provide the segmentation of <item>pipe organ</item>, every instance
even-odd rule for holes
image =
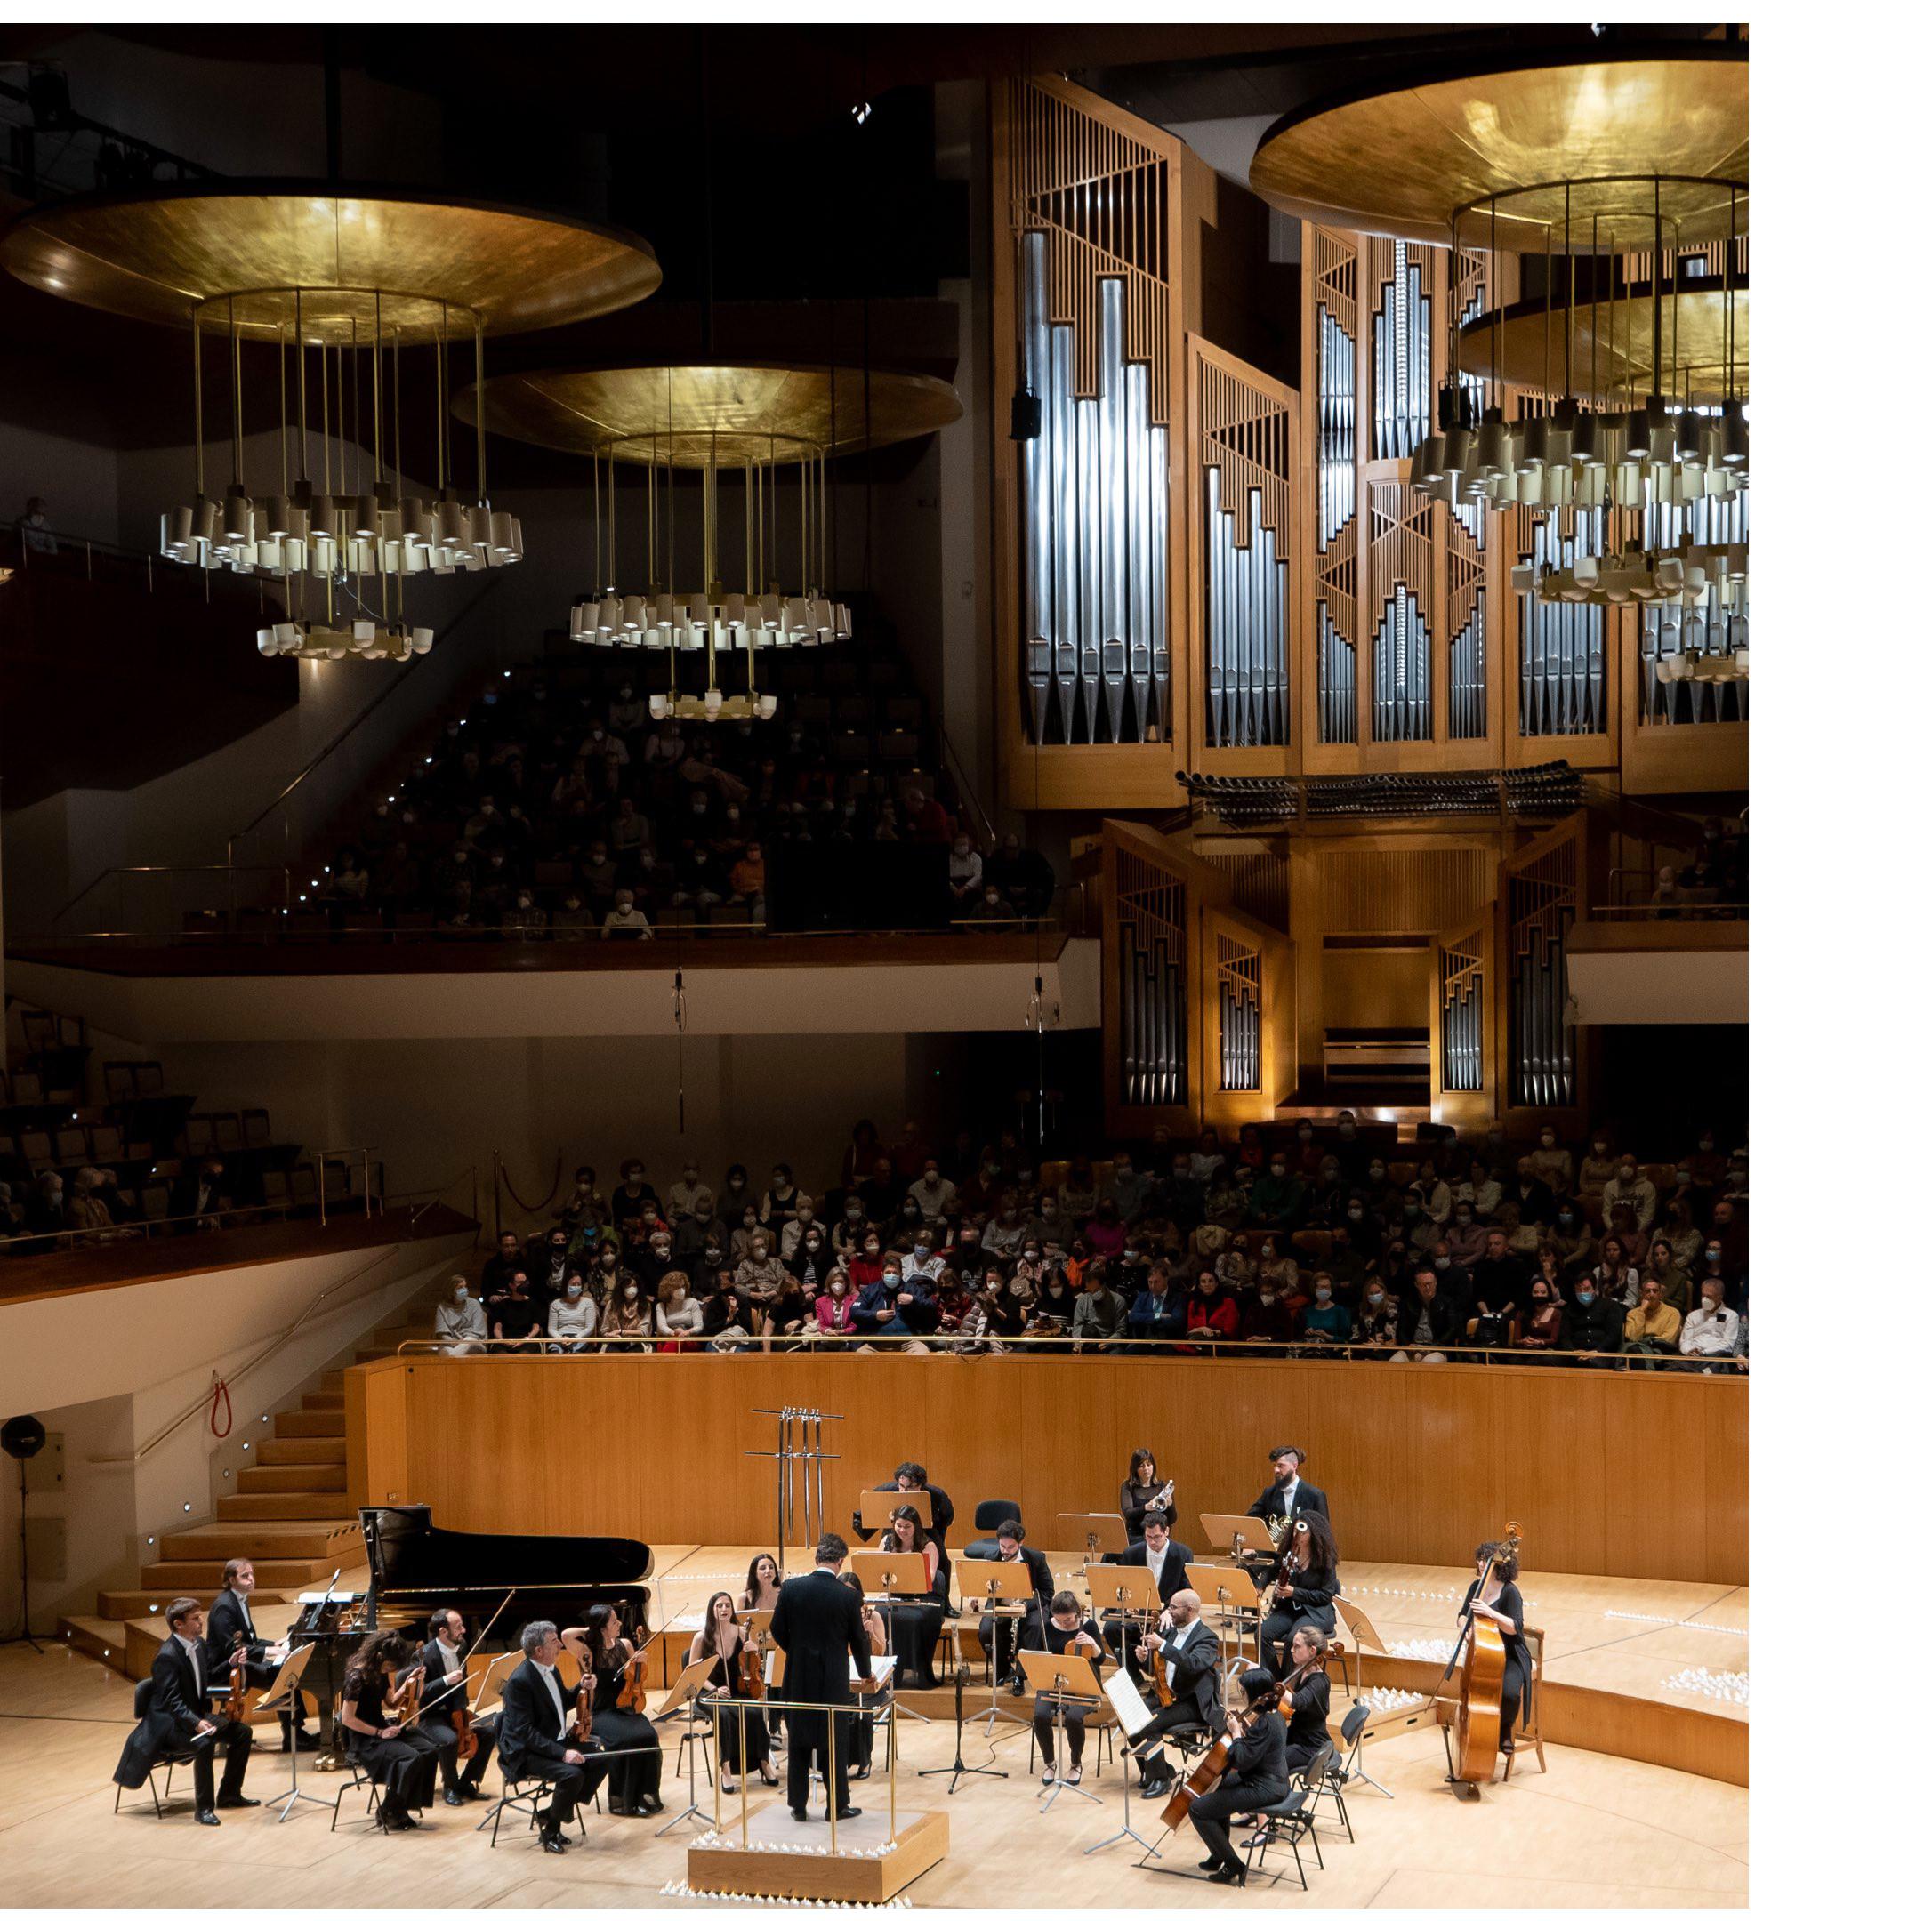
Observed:
[[[1601,734],[1606,731],[1606,608],[1578,602],[1545,603],[1533,595],[1519,596],[1519,730],[1525,737]],[[1571,509],[1531,510],[1515,509],[1527,535],[1526,559],[1560,567],[1572,567],[1578,557],[1602,554],[1601,522],[1596,515]]]
[[[1582,820],[1557,829],[1506,861],[1499,881],[1507,969],[1509,1100],[1518,1107],[1566,1108],[1578,1105],[1574,1029],[1569,1021],[1566,960],[1567,934],[1582,903],[1585,826]]]
[[[1185,882],[1140,856],[1123,848],[1116,854],[1114,896],[1116,918],[1119,1044],[1119,1099],[1128,1108],[1184,1106],[1188,1099],[1187,1034],[1190,1015]]]
[[[1220,1085],[1222,1092],[1254,1092],[1261,1089],[1261,1022],[1260,955],[1257,950],[1222,933],[1217,936],[1220,1039]]]
[[[1356,398],[1356,349],[1357,250],[1351,237],[1335,236],[1313,228],[1305,268],[1313,285],[1315,466],[1316,477],[1316,683],[1321,743],[1352,744],[1358,739],[1356,634],[1357,546],[1352,532],[1357,507]]]
[[[1445,939],[1440,949],[1441,975],[1438,1007],[1440,1026],[1441,1090],[1447,1092],[1477,1092],[1485,1087],[1484,975],[1480,943],[1479,938],[1453,944]]]
[[[1429,432],[1432,393],[1430,319],[1432,301],[1424,291],[1421,249],[1399,239],[1386,244],[1391,253],[1389,277],[1383,281],[1374,323],[1374,459],[1408,459]]]

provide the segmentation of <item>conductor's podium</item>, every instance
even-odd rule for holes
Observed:
[[[855,1820],[840,1821],[835,1853],[822,1811],[815,1807],[810,1822],[796,1823],[784,1802],[775,1802],[721,1833],[709,1833],[694,1841],[688,1852],[687,1880],[692,1893],[876,1903],[890,1900],[946,1856],[949,1845],[948,1820],[942,1812],[905,1816],[896,1835],[887,1809],[868,1807]],[[877,1778],[861,1787],[881,1786]]]

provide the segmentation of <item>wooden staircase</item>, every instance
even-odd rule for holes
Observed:
[[[253,1602],[265,1610],[294,1600],[302,1589],[325,1583],[339,1564],[359,1569],[365,1564],[359,1523],[349,1500],[343,1371],[323,1372],[294,1407],[274,1416],[272,1437],[256,1443],[254,1465],[238,1471],[237,1492],[218,1498],[215,1518],[160,1538],[153,1557],[141,1568],[138,1587],[98,1591],[96,1613],[61,1618],[57,1630],[64,1644],[137,1680],[149,1673],[154,1653],[168,1631],[160,1612],[173,1596],[189,1594],[212,1604],[227,1560],[243,1555],[254,1560],[259,1583]],[[427,1338],[433,1330],[417,1307],[408,1307],[398,1319],[373,1331],[354,1356],[358,1363],[390,1355],[401,1339]]]

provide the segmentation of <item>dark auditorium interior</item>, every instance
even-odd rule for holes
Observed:
[[[141,1907],[185,1871],[202,1905],[903,1905],[1743,1906],[1750,1897],[1750,35],[1728,24],[491,22],[0,27],[0,1774],[30,1800],[9,1895],[20,1905]]]

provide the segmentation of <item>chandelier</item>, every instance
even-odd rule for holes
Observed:
[[[1284,115],[1261,140],[1250,182],[1273,205],[1316,221],[1462,250],[1486,248],[1490,267],[1483,308],[1451,327],[1451,370],[1437,398],[1437,424],[1411,461],[1411,484],[1434,500],[1593,512],[1603,520],[1602,557],[1566,568],[1516,569],[1517,584],[1550,600],[1655,603],[1743,591],[1748,485],[1747,64],[1742,43],[1624,44],[1577,59],[1559,36],[1556,56],[1497,72],[1493,52],[1422,66],[1398,55],[1370,85],[1353,69],[1346,88]],[[1497,295],[1506,255],[1542,260],[1541,293],[1505,306]],[[1639,531],[1634,543],[1610,537],[1618,513]]]
[[[286,616],[260,629],[256,644],[266,655],[404,660],[430,649],[434,632],[405,613],[405,584],[413,578],[504,567],[523,558],[521,523],[490,500],[483,415],[476,411],[473,455],[464,458],[448,428],[449,382],[460,366],[482,374],[483,336],[589,317],[644,298],[662,278],[654,254],[636,237],[510,209],[276,182],[75,200],[28,213],[6,232],[0,256],[16,275],[44,291],[109,311],[188,328],[194,429],[194,495],[162,513],[160,552],[179,564],[270,576],[285,583]],[[229,400],[224,486],[213,478],[204,405],[222,386]],[[405,429],[414,452],[434,460],[433,489],[416,492],[405,473]],[[245,398],[271,385],[274,402],[251,415]]]
[[[707,363],[689,366],[573,370],[498,377],[489,382],[492,418],[512,437],[591,456],[592,585],[570,607],[570,636],[585,646],[651,650],[664,656],[664,684],[648,694],[651,715],[705,721],[772,718],[778,702],[761,677],[770,650],[824,646],[851,636],[851,611],[826,585],[832,575],[831,459],[930,433],[962,415],[954,390],[937,378],[863,368]],[[470,414],[472,395],[462,395],[455,411]],[[620,486],[621,469],[638,476]]]

